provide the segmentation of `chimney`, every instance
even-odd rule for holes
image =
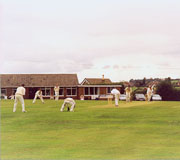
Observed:
[[[102,75],[102,81],[106,80],[104,79],[104,75]]]

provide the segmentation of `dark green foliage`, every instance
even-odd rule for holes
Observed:
[[[180,99],[180,91],[176,90],[173,86],[169,78],[165,80],[158,84],[156,92],[158,92],[156,93],[162,96],[162,100],[171,101],[173,100],[176,101],[174,100],[179,101]]]
[[[146,78],[144,77],[143,81],[143,85],[147,84],[146,83]]]
[[[174,96],[173,99],[175,101],[180,101],[180,90],[174,89],[173,96]]]

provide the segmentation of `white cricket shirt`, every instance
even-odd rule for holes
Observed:
[[[116,94],[120,94],[119,90],[115,89],[114,89],[110,92],[115,95]]]
[[[15,94],[25,95],[25,88],[21,86],[22,87],[18,87]]]

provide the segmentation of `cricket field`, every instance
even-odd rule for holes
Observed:
[[[35,104],[32,104],[32,100],[25,100],[25,102],[27,113],[22,113],[20,102],[18,105],[17,112],[12,113],[14,100],[1,100],[0,103],[1,107],[0,136],[0,160],[73,160],[118,160],[123,159],[127,160],[148,159],[154,160],[159,159],[180,159],[180,102],[139,102],[135,101],[128,103],[120,101],[119,107],[115,107],[114,104],[108,104],[107,101],[76,101],[76,105],[75,112],[67,112],[65,108],[65,112],[60,112],[60,108],[63,102],[62,100],[57,101],[51,100],[45,100],[45,104],[42,104],[39,99]]]

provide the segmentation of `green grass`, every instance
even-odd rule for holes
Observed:
[[[180,159],[180,102],[132,102],[128,104],[122,101],[117,109],[112,105],[107,105],[107,101],[78,101],[74,112],[59,112],[62,101],[57,102],[52,100],[46,100],[44,105],[39,100],[34,104],[32,104],[32,100],[25,100],[27,113],[22,113],[20,104],[18,104],[18,108],[16,113],[12,113],[13,105],[13,101],[9,100],[1,100],[1,159],[17,160],[31,160],[42,159],[46,160],[65,159],[83,159],[87,160],[94,159],[143,159]]]

